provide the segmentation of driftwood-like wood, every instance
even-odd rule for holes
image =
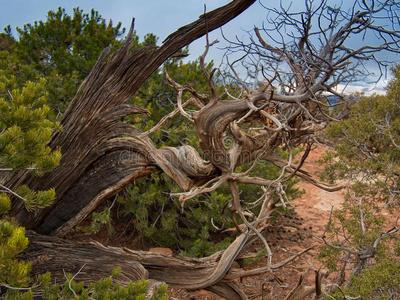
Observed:
[[[112,274],[112,270],[117,267],[121,267],[121,273],[115,280],[120,283],[125,283],[149,278],[149,273],[140,263],[132,259],[120,248],[106,247],[98,243],[93,242],[79,243],[74,243],[70,241],[58,238],[40,235],[28,230],[27,235],[29,242],[29,246],[21,258],[33,262],[32,275],[38,275],[50,271],[56,282],[61,282],[65,281],[65,273],[75,274],[80,270],[79,274],[75,277],[76,280],[88,282],[108,277]]]
[[[193,289],[205,288],[227,299],[237,300],[246,299],[246,294],[232,282],[219,282],[225,276],[221,269],[225,269],[221,259],[223,253],[219,252],[212,256],[202,259],[196,259],[168,256],[160,254],[142,251],[136,251],[114,247],[107,247],[95,242],[78,243],[51,236],[40,235],[30,231],[26,234],[30,241],[28,248],[23,254],[21,258],[33,262],[32,275],[38,275],[48,271],[52,272],[52,278],[58,282],[65,281],[65,273],[77,274],[73,280],[89,282],[110,276],[113,269],[117,267],[121,267],[121,274],[115,278],[115,282],[122,284],[142,279],[148,279],[166,283],[171,287]]]
[[[239,269],[231,269],[231,256],[236,255],[241,252],[248,238],[249,234],[242,234],[226,251],[222,251],[208,257],[200,259],[182,257],[166,256],[162,254],[142,251],[135,251],[125,248],[107,247],[97,242],[75,242],[51,236],[41,235],[29,230],[26,235],[29,239],[28,249],[23,253],[22,258],[33,262],[32,275],[42,274],[47,271],[51,271],[53,278],[58,282],[65,281],[65,273],[75,274],[80,270],[75,280],[88,282],[110,276],[113,269],[117,267],[121,268],[121,274],[116,278],[116,282],[123,284],[132,280],[149,279],[167,283],[171,287],[193,290],[200,289],[207,289],[227,299],[233,300],[248,299],[242,290],[234,283],[235,279],[245,276],[250,276],[260,274],[278,269],[291,262],[304,252],[290,257],[283,261],[268,268],[262,268],[249,271],[243,271]]]
[[[63,154],[59,167],[41,177],[32,177],[28,172],[13,174],[6,184],[11,188],[26,184],[36,190],[54,187],[56,191],[56,201],[51,207],[28,213],[21,202],[14,201],[11,213],[22,225],[39,233],[30,232],[28,236],[30,243],[23,258],[34,262],[33,274],[49,271],[60,281],[64,279],[64,272],[75,273],[84,267],[75,279],[90,282],[110,275],[112,269],[121,266],[123,273],[118,279],[122,281],[148,278],[167,283],[171,286],[189,289],[209,289],[228,299],[245,299],[243,292],[230,280],[221,282],[229,271],[235,259],[242,251],[251,233],[245,232],[238,237],[228,250],[200,260],[170,257],[164,257],[158,254],[131,251],[127,249],[105,247],[96,243],[79,244],[57,238],[53,235],[62,236],[82,220],[106,199],[120,190],[136,178],[161,170],[167,174],[184,190],[205,182],[220,172],[214,165],[202,161],[197,151],[189,147],[156,149],[150,139],[132,126],[122,122],[122,118],[130,114],[147,114],[146,110],[126,104],[145,80],[170,56],[192,41],[221,26],[249,7],[255,0],[236,0],[201,17],[196,21],[181,28],[167,38],[161,47],[145,47],[132,52],[133,25],[125,42],[119,50],[112,54],[106,49],[80,88],[61,119],[63,130],[51,137],[50,148],[60,147]]]

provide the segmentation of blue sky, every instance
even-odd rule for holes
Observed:
[[[146,33],[153,33],[158,36],[160,42],[171,33],[180,27],[195,20],[203,11],[205,3],[208,11],[227,3],[231,0],[150,0],[144,1],[132,0],[11,0],[0,0],[1,7],[0,14],[0,31],[9,24],[16,36],[15,26],[21,27],[27,23],[31,23],[37,20],[45,20],[48,10],[55,10],[60,6],[65,8],[68,14],[72,14],[72,9],[78,6],[86,12],[90,12],[93,7],[106,19],[112,19],[115,24],[121,20],[123,27],[129,28],[132,17],[135,17],[135,29],[139,36],[143,37]],[[247,36],[246,30],[250,30],[256,25],[260,27],[266,15],[265,10],[258,1],[241,15],[223,27],[224,35],[233,40],[236,36],[240,39]],[[208,60],[213,59],[218,66],[225,51],[217,49],[226,46],[219,29],[210,34],[210,40],[217,39],[221,42],[210,50]],[[205,38],[202,38],[190,45],[189,50],[190,54],[189,59],[194,61],[204,50]],[[273,7],[279,7],[280,0],[262,0],[264,4]],[[304,5],[304,0],[293,0],[292,8],[300,10]],[[290,5],[291,1],[282,0],[284,6]],[[344,3],[340,0],[330,0],[330,3]],[[386,83],[382,82],[378,86],[382,86]]]
[[[78,6],[86,12],[89,12],[93,8],[99,12],[104,18],[111,19],[116,23],[120,21],[124,27],[129,28],[132,17],[135,17],[135,29],[141,38],[145,33],[153,33],[160,38],[160,42],[171,33],[180,27],[195,20],[199,15],[203,14],[204,4],[206,4],[207,10],[212,10],[231,1],[228,0],[175,0],[171,1],[163,0],[150,0],[146,1],[132,0],[59,0],[0,0],[1,7],[0,16],[0,29],[3,29],[6,25],[10,24],[15,34],[15,27],[21,27],[25,24],[34,22],[36,20],[43,20],[49,10],[55,10],[60,6],[65,8],[69,14],[72,14],[72,9]],[[262,20],[265,14],[259,3],[257,3],[224,28],[225,33],[230,37],[245,35],[242,29],[251,29],[255,19]],[[205,42],[204,38],[190,46],[191,59],[196,59],[203,51]],[[210,56],[217,59],[223,54],[219,55],[217,49],[213,49]],[[219,32],[210,35],[210,40],[217,38],[222,41]]]

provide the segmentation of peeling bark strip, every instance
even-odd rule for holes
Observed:
[[[98,243],[93,242],[87,243],[76,243],[63,239],[41,235],[28,230],[27,235],[29,242],[28,249],[22,254],[22,259],[33,262],[32,275],[38,275],[50,271],[55,282],[65,282],[65,277],[64,273],[76,274],[82,268],[81,272],[76,276],[76,280],[89,282],[109,277],[112,273],[112,270],[117,267],[121,267],[121,274],[116,278],[116,282],[125,283],[149,278],[148,271],[138,262],[132,259],[120,248],[106,247]]]
[[[32,275],[39,275],[49,270],[52,274],[52,279],[62,283],[65,279],[64,272],[74,274],[84,266],[82,270],[75,278],[76,280],[89,282],[110,276],[113,269],[117,267],[121,267],[121,274],[116,278],[116,282],[125,284],[131,280],[150,279],[166,283],[172,287],[193,290],[204,288],[230,300],[236,300],[247,299],[247,297],[239,287],[234,283],[235,279],[246,276],[256,275],[275,270],[289,263],[305,252],[309,251],[311,248],[290,257],[283,261],[268,268],[262,268],[246,271],[235,269],[229,270],[231,266],[229,263],[232,256],[237,256],[242,250],[248,239],[248,234],[242,234],[226,251],[218,252],[211,256],[200,259],[183,257],[166,256],[161,254],[115,247],[107,247],[97,242],[91,242],[79,243],[50,236],[40,235],[28,230],[27,235],[29,242],[28,248],[23,254],[21,259],[33,261]]]
[[[30,242],[27,250],[23,254],[21,259],[33,261],[32,275],[38,275],[48,271],[52,272],[52,279],[59,283],[65,281],[65,273],[75,274],[82,268],[75,280],[88,282],[98,280],[102,278],[109,277],[113,269],[117,267],[121,267],[121,274],[115,278],[115,282],[122,284],[142,279],[149,279],[167,283],[170,287],[192,289],[206,288],[227,299],[234,300],[247,299],[246,295],[232,282],[219,282],[224,275],[220,270],[225,268],[222,264],[221,258],[224,254],[218,253],[206,258],[200,259],[166,256],[160,254],[142,251],[136,251],[114,247],[108,247],[96,242],[79,243],[50,236],[40,235],[30,231],[26,234]]]
[[[86,216],[105,199],[124,187],[130,180],[150,173],[160,168],[178,182],[182,183],[181,187],[187,189],[192,184],[191,180],[184,172],[170,167],[171,164],[162,164],[162,156],[156,152],[149,138],[132,139],[128,142],[123,138],[117,138],[123,135],[137,136],[141,134],[133,126],[120,122],[121,117],[136,113],[146,113],[145,110],[126,104],[147,78],[169,57],[198,38],[230,21],[253,4],[256,0],[235,0],[226,5],[203,15],[196,21],[181,28],[167,38],[161,47],[145,47],[131,52],[131,38],[133,30],[133,25],[126,41],[117,52],[109,56],[109,49],[105,50],[89,75],[82,84],[61,120],[63,131],[55,134],[50,143],[51,148],[61,147],[63,156],[59,167],[39,178],[33,178],[27,173],[18,173],[13,175],[7,184],[11,189],[25,183],[33,189],[41,190],[53,187],[56,189],[56,203],[47,209],[38,210],[33,213],[26,212],[21,202],[15,201],[11,213],[22,225],[46,234],[64,234]],[[110,167],[105,168],[101,166],[111,166],[115,168],[110,176]],[[134,157],[133,161],[118,158]],[[96,185],[89,177],[97,178]],[[159,159],[154,159],[157,154]]]

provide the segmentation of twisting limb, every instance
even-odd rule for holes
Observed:
[[[309,247],[290,257],[278,263],[269,265],[270,266],[258,268],[251,270],[233,270],[225,277],[228,279],[232,280],[238,278],[253,276],[261,274],[275,270],[279,269],[288,264],[297,258],[304,254],[313,249],[313,247]]]
[[[161,128],[162,125],[167,121],[173,118],[178,115],[181,111],[182,110],[178,108],[161,118],[159,122],[153,127],[147,131],[139,134],[138,138],[144,137],[156,131]],[[195,98],[191,98],[182,104],[181,108],[183,109],[187,106],[193,105],[200,109],[204,106],[204,105]]]
[[[193,122],[193,117],[185,111],[183,105],[182,106],[182,101],[183,91],[187,90],[184,88],[186,87],[181,86],[171,79],[167,72],[165,74],[166,82],[168,82],[168,84],[176,89],[178,93],[177,96],[177,104],[180,114],[190,121]]]
[[[224,174],[219,177],[211,179],[211,180],[202,186],[200,187],[195,187],[190,190],[190,191],[182,193],[171,193],[171,196],[178,196],[182,206],[184,205],[184,202],[197,196],[198,195],[212,192],[218,189],[222,184],[226,182],[229,177],[227,174]],[[213,184],[212,187],[208,185]]]
[[[239,192],[237,186],[235,182],[231,180],[228,181],[228,182],[231,193],[233,198],[234,208],[241,218],[243,222],[251,231],[257,235],[257,236],[263,243],[267,252],[268,264],[269,268],[272,264],[272,253],[270,248],[267,242],[260,232],[251,224],[249,223],[243,213],[243,211],[241,207],[240,200]]]
[[[327,184],[320,182],[315,179],[306,171],[305,171],[298,166],[293,169],[293,167],[290,167],[286,168],[286,171],[291,174],[295,174],[300,178],[312,184],[317,187],[322,189],[326,191],[333,192],[338,191],[346,187],[346,185],[344,184]],[[275,155],[271,155],[273,156],[268,156],[266,159],[275,165],[281,168],[288,164],[287,163],[287,162],[279,157]],[[299,165],[303,165],[306,158],[304,158],[304,161]],[[283,181],[287,181],[286,179]]]
[[[205,58],[208,53],[210,47],[219,42],[218,40],[215,40],[211,43],[209,43],[208,33],[207,31],[206,38],[206,44],[204,53],[199,57],[200,66],[202,71],[208,82],[209,88],[210,86],[211,96],[211,105],[213,105],[217,100],[218,102],[217,96],[216,89],[214,85],[213,78],[213,76],[217,69],[213,69],[210,74],[208,72],[205,65]],[[205,17],[205,22],[207,22],[207,20]]]
[[[303,154],[301,158],[299,163],[293,171],[291,171],[291,174],[284,178],[282,181],[285,182],[293,178],[302,167],[308,156],[310,152],[312,145],[311,143],[308,143],[306,149]],[[289,167],[291,168],[290,165]]]
[[[213,69],[210,74],[208,72],[205,66],[205,58],[207,55],[210,47],[219,42],[218,40],[214,40],[211,44],[209,43],[208,28],[207,18],[206,11],[206,5],[204,5],[204,20],[206,27],[206,43],[205,50],[201,56],[199,58],[200,66],[204,75],[206,78],[208,82],[210,88],[211,94],[211,105],[215,103],[217,100],[217,96],[215,87],[213,81],[213,76],[216,70],[217,69]]]
[[[168,72],[165,72],[165,78],[164,82],[169,86],[173,88],[178,91],[181,90],[190,92],[193,96],[193,97],[206,103],[208,103],[209,99],[208,95],[199,93],[194,89],[191,86],[187,85],[185,86],[181,85],[175,81],[169,76]],[[201,105],[199,106],[203,106],[205,105]]]
[[[71,278],[72,279],[68,279],[67,274],[66,276],[64,269],[63,271],[65,278],[66,279],[68,283],[68,287],[70,291],[74,294],[75,297],[77,297],[77,295],[75,291],[72,287],[71,284],[74,279],[83,269],[86,265],[85,263]]]
[[[281,122],[276,118],[262,109],[268,104],[266,102],[265,106],[261,106],[260,108],[257,108],[250,99],[245,99],[247,106],[248,104],[249,110],[245,116],[244,116],[235,123],[239,123],[248,117],[254,112],[258,112],[266,118],[272,121],[276,126],[276,128],[272,128],[268,126],[265,126],[266,129],[272,131],[278,131],[282,130],[283,126]],[[273,94],[271,91],[271,96],[272,98]]]
[[[183,91],[181,88],[179,91],[178,89],[177,102],[178,108],[182,116],[183,116],[190,121],[193,122],[193,117],[185,111],[182,105],[182,99]]]
[[[344,255],[341,259],[343,262],[343,275],[340,281],[341,285],[345,282],[344,273],[344,269],[348,263],[353,264],[354,268],[352,271],[352,276],[359,274],[364,269],[367,264],[368,260],[372,259],[376,256],[378,245],[384,237],[394,234],[400,231],[400,229],[397,224],[399,217],[396,221],[395,225],[391,228],[379,235],[372,244],[361,239],[356,246],[352,246],[351,242],[347,236],[346,232],[347,228],[345,228],[341,222],[343,234],[336,236],[337,244],[334,244],[328,241],[326,237],[326,233],[332,224],[333,210],[333,206],[330,213],[329,221],[323,234],[321,240],[328,246],[334,249],[342,251],[342,255]],[[360,211],[360,226],[363,234],[367,234],[367,229],[365,226],[364,213],[362,209],[362,202],[358,199],[356,199],[358,208]]]
[[[386,236],[394,234],[400,231],[400,229],[398,225],[397,225],[399,218],[397,218],[396,221],[396,225],[395,225],[391,228],[385,232],[381,233],[378,238],[374,241],[373,246],[374,249],[376,250],[380,241],[382,240],[382,238],[386,237]]]
[[[234,75],[235,79],[239,82],[243,90],[248,94],[252,93],[251,92],[249,88],[248,88],[246,84],[241,78],[236,71],[234,65],[238,60],[236,60],[232,63],[229,62],[229,59],[227,55],[226,58],[227,64]]]
[[[25,198],[19,195],[7,187],[3,185],[0,182],[0,188],[4,190],[0,190],[0,192],[3,192],[8,193],[12,195],[25,202],[28,201]]]

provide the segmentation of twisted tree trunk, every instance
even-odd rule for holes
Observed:
[[[220,27],[248,8],[256,0],[235,0],[226,5],[203,15],[196,21],[181,28],[167,37],[161,47],[148,46],[132,51],[132,42],[133,24],[124,44],[117,52],[109,55],[109,49],[105,50],[89,75],[82,84],[61,120],[64,131],[54,134],[49,145],[53,149],[60,147],[63,154],[59,167],[39,178],[30,176],[27,172],[14,174],[7,183],[9,187],[14,188],[22,184],[26,184],[33,189],[40,190],[54,187],[56,191],[56,201],[51,207],[30,213],[25,210],[23,203],[15,201],[11,213],[22,225],[43,234],[63,235],[83,219],[104,200],[120,190],[133,180],[161,169],[174,179],[185,191],[192,186],[193,182],[185,172],[180,169],[179,162],[172,164],[167,162],[168,157],[154,147],[150,139],[146,137],[136,138],[141,133],[131,125],[121,122],[122,118],[130,114],[148,113],[144,110],[133,106],[127,103],[148,77],[167,59],[179,50],[210,31]],[[129,134],[132,138],[121,138]]]
[[[141,279],[151,279],[167,283],[171,287],[190,289],[209,289],[227,299],[246,299],[244,293],[233,283],[232,279],[221,282],[230,268],[226,263],[232,254],[228,252],[219,252],[209,257],[201,259],[167,256],[155,253],[112,247],[106,247],[97,242],[83,243],[77,243],[50,236],[39,235],[29,231],[27,235],[30,242],[28,250],[24,254],[22,258],[34,262],[32,273],[36,276],[50,270],[54,279],[61,282],[65,280],[65,272],[75,274],[79,271],[75,279],[87,282],[96,280],[110,276],[113,269],[117,266],[121,267],[121,273],[115,280],[122,284]],[[242,243],[244,236],[237,241]]]
[[[188,190],[198,181],[203,182],[218,171],[215,167],[203,164],[191,150],[178,151],[174,149],[156,149],[150,139],[134,127],[122,122],[122,118],[131,114],[148,114],[146,110],[131,105],[127,103],[148,77],[167,59],[182,48],[210,31],[220,27],[248,8],[256,0],[235,0],[226,5],[203,15],[196,21],[181,28],[169,36],[160,47],[149,46],[132,51],[133,24],[122,47],[113,54],[109,54],[110,49],[105,49],[91,72],[80,87],[61,120],[63,130],[52,137],[50,146],[53,150],[60,146],[63,154],[59,167],[41,177],[33,177],[27,172],[19,172],[12,175],[6,184],[12,189],[24,183],[36,191],[55,187],[56,199],[54,205],[45,209],[40,209],[32,213],[25,210],[23,203],[14,200],[11,214],[22,225],[31,230],[28,234],[30,244],[23,257],[34,262],[33,274],[51,271],[54,277],[63,280],[63,271],[73,273],[85,266],[76,278],[91,281],[110,275],[111,270],[118,266],[122,268],[121,282],[150,278],[168,283],[173,286],[191,289],[207,288],[228,299],[242,299],[247,297],[230,281],[220,282],[228,272],[233,261],[242,250],[249,234],[242,234],[229,250],[201,260],[177,258],[166,258],[161,255],[130,251],[126,249],[105,247],[97,243],[80,244],[54,237],[64,235],[108,198],[119,191],[136,178],[161,170],[167,173],[183,190]],[[195,169],[187,164],[188,160],[194,162]]]

